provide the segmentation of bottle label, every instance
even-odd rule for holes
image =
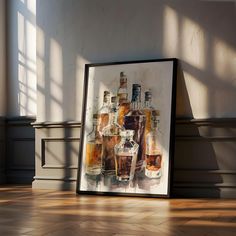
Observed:
[[[127,102],[128,94],[126,93],[120,93],[118,94],[119,100],[119,104],[121,104]]]
[[[127,88],[127,80],[122,80],[121,78],[120,83],[120,88]]]

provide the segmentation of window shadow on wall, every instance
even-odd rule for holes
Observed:
[[[233,29],[231,22],[224,18],[219,24],[214,23],[226,12],[230,14],[229,19],[234,19],[235,13],[233,3],[218,3],[186,1],[151,1],[152,6],[144,1],[125,1],[121,2],[107,1],[71,1],[74,7],[66,1],[61,1],[59,5],[55,0],[49,3],[39,1],[37,5],[37,28],[38,102],[38,118],[43,121],[58,121],[81,120],[84,71],[84,64],[89,62],[94,63],[101,62],[118,61],[172,57],[177,57],[180,61],[180,66],[178,70],[177,87],[177,118],[187,118],[216,117],[223,114],[226,107],[225,115],[229,115],[234,109],[228,109],[228,103],[233,105],[236,98],[235,83],[232,78],[234,68],[231,60],[221,58],[233,57],[235,53],[235,34],[229,34],[229,27]],[[214,186],[223,182],[222,176],[216,172],[220,169],[218,162],[218,154],[211,140],[207,139],[198,124],[190,122],[177,124],[177,134],[175,164],[175,182],[179,184],[179,190],[182,184],[190,187],[203,187],[202,182],[207,183],[217,190],[214,196],[218,197],[221,191]],[[71,147],[67,145],[63,157],[67,160],[66,165],[70,166],[69,155]],[[66,169],[65,176],[70,176],[72,170]],[[70,137],[70,131],[65,131],[64,135]],[[202,172],[197,171],[203,171],[209,177],[203,178]],[[50,15],[50,21],[45,17]],[[221,98],[227,95],[227,100]]]

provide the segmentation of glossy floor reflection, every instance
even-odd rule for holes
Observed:
[[[45,235],[66,236],[73,235],[94,236],[99,235],[103,236],[112,235],[118,236],[129,235],[147,236],[151,235],[184,236],[184,235],[209,236],[236,235],[236,200],[194,199],[166,199],[144,198],[92,196],[79,196],[72,192],[64,192],[45,190],[32,190],[30,186],[0,186],[0,235]]]

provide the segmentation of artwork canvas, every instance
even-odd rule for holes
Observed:
[[[171,173],[174,143],[175,101],[177,59],[162,59],[160,60],[153,60],[90,64],[86,64],[85,71],[84,92],[80,150],[77,189],[77,193],[116,195],[149,196],[156,197],[170,197]]]

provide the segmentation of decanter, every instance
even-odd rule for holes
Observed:
[[[121,139],[120,143],[115,145],[115,155],[116,177],[118,181],[130,181],[133,179],[135,170],[139,145],[133,140],[134,132],[133,130],[125,130],[120,132]]]

